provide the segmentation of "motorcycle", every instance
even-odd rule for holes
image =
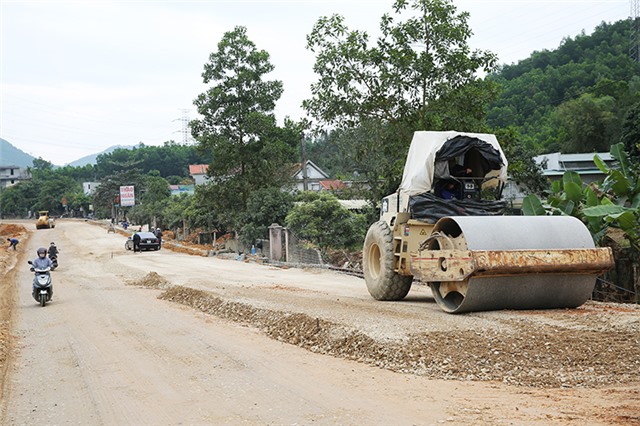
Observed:
[[[58,266],[57,254],[49,253],[48,256],[52,262],[53,266],[52,266],[51,270],[55,270]]]
[[[35,300],[40,303],[43,308],[47,302],[51,300],[52,292],[52,282],[50,272],[51,268],[48,267],[44,269],[37,269],[32,266],[29,271],[36,273],[33,282],[33,286],[32,295]],[[28,264],[33,265],[33,261],[28,261]]]

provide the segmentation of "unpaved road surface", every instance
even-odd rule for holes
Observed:
[[[54,229],[36,231],[32,222],[22,222],[28,231],[15,254],[2,249],[0,305],[3,309],[2,376],[1,425],[123,425],[236,424],[279,425],[300,424],[383,425],[484,424],[569,425],[640,424],[640,308],[589,302],[578,310],[477,313],[453,316],[439,310],[426,287],[415,285],[404,302],[384,303],[371,300],[361,279],[326,271],[291,269],[185,254],[165,248],[157,252],[132,253],[123,249],[125,237],[86,221],[62,220]],[[53,272],[55,293],[53,302],[42,309],[30,296],[31,276],[26,261],[34,257],[37,246],[46,246],[54,240],[60,249],[60,268]]]

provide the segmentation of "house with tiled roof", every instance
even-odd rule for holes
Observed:
[[[318,166],[310,160],[306,160],[303,167],[301,162],[294,166],[294,171],[291,178],[294,180],[294,190],[301,191],[319,191],[323,188],[320,183],[321,181],[329,179],[329,175]]]
[[[189,173],[192,177],[194,179],[195,185],[201,185],[207,183],[209,179],[207,175],[208,165],[206,164],[199,164],[195,165],[189,165]]]
[[[185,194],[192,195],[195,193],[195,185],[169,185],[169,188],[172,196],[177,195]]]
[[[341,180],[333,179],[335,180],[323,180],[319,182],[320,186],[320,190],[329,191],[338,191],[343,190],[347,188],[347,185]]]

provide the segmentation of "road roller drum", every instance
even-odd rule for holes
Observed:
[[[574,308],[581,305],[590,298],[598,275],[611,268],[613,261],[611,250],[607,248],[596,248],[588,230],[580,220],[568,216],[501,216],[497,217],[449,217],[438,220],[431,235],[421,244],[420,249],[411,260],[412,274],[429,283],[437,303],[445,312],[456,313],[474,311],[504,309],[529,309]]]

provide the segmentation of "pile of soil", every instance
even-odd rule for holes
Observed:
[[[179,243],[172,241],[166,241],[163,239],[162,245],[162,249],[167,249],[175,252],[206,257],[209,256],[210,247],[186,242],[183,241]]]
[[[5,238],[3,239],[9,238],[14,236],[21,237],[29,232],[26,229],[23,225],[13,224],[0,224],[0,237]]]
[[[0,257],[0,277],[2,277],[2,282],[6,282],[4,278],[8,271],[15,266],[17,259],[17,255],[19,252],[21,247],[25,246],[25,240],[28,239],[29,232],[23,225],[9,224],[0,224],[0,241],[2,242],[0,250],[2,254]],[[8,238],[17,238],[20,242],[17,250],[7,250],[9,246]]]
[[[15,297],[15,287],[3,284],[12,282],[12,278],[9,277],[9,273],[16,265],[20,249],[16,250],[6,250],[9,247],[7,238],[15,237],[23,243],[28,239],[29,232],[23,225],[7,224],[0,224],[0,239],[3,243],[0,250],[0,400],[2,395],[2,384],[7,373],[8,359],[12,345],[12,340],[9,332]]]

